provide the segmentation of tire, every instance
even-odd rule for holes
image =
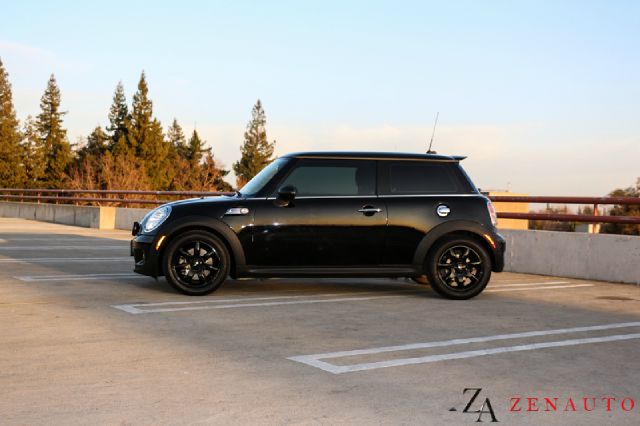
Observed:
[[[197,296],[209,294],[218,289],[228,276],[231,262],[229,253],[225,245],[219,238],[205,231],[190,231],[173,239],[168,245],[163,257],[163,267],[165,276],[169,284],[178,291],[187,295]]]
[[[486,249],[474,239],[460,236],[452,236],[439,242],[430,250],[425,267],[429,282],[434,290],[440,295],[450,299],[462,300],[474,297],[481,293],[487,285],[491,276],[491,258]]]

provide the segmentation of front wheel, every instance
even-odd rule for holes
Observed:
[[[172,240],[167,247],[163,259],[163,265],[165,276],[170,285],[178,291],[188,295],[206,295],[218,289],[226,279],[230,269],[230,256],[226,247],[222,241],[210,233],[202,231],[191,231]]]
[[[488,284],[491,274],[491,260],[488,252],[482,245],[470,238],[453,236],[437,243],[430,252],[427,261],[426,269],[429,282],[434,290],[441,295],[450,299],[468,299],[476,296],[481,293]]]

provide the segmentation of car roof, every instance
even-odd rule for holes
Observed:
[[[316,158],[349,159],[365,159],[388,160],[415,160],[447,162],[457,162],[466,158],[466,156],[431,154],[396,152],[368,152],[346,151],[311,151],[307,152],[298,152],[286,154],[281,157],[288,158]]]

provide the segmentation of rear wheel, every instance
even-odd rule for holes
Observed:
[[[443,296],[452,299],[468,299],[476,296],[481,293],[488,284],[491,274],[491,260],[488,252],[482,245],[470,238],[454,236],[443,240],[435,245],[428,255],[426,269],[429,282],[434,290]]]
[[[178,291],[188,295],[206,295],[218,289],[225,280],[230,270],[230,256],[226,247],[219,238],[207,232],[201,231],[191,231],[172,240],[167,247],[163,260],[163,265],[165,276],[170,285]]]

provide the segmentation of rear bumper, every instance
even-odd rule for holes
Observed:
[[[139,235],[132,239],[130,245],[131,246],[130,253],[134,258],[134,272],[144,275],[155,277],[162,274],[159,273],[158,260],[158,252],[153,249],[155,236]]]
[[[504,268],[504,257],[506,249],[506,241],[500,234],[496,233],[492,236],[496,246],[493,250],[493,258],[494,262],[493,269],[494,272],[502,272]]]

